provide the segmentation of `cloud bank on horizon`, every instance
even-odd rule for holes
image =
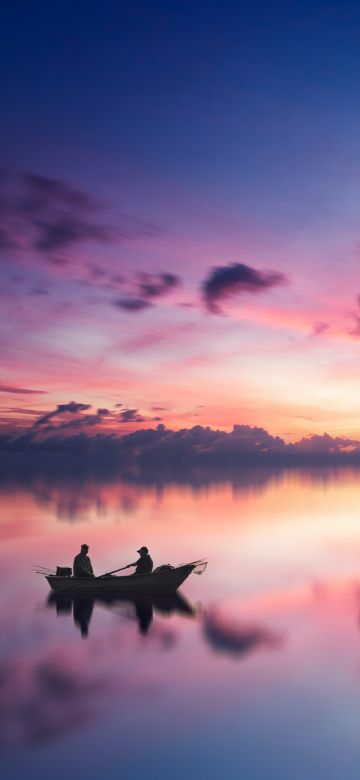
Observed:
[[[155,0],[150,17],[145,1],[136,0],[136,14],[122,7],[103,10],[95,3],[88,11],[86,32],[80,8],[73,8],[74,41],[67,40],[66,21],[59,9],[42,9],[41,24],[29,5],[23,12],[22,26],[30,35],[23,39],[15,9],[7,6],[0,36],[7,84],[3,100],[5,160],[0,160],[0,319],[1,325],[0,434],[21,434],[29,425],[61,427],[65,434],[83,428],[127,433],[162,422],[174,431],[199,425],[229,432],[238,420],[276,432],[287,444],[313,434],[354,441],[360,436],[358,411],[359,287],[359,237],[356,178],[360,117],[349,115],[348,101],[357,104],[359,53],[355,32],[360,22],[360,9],[351,5],[346,16],[339,1],[328,14],[321,3],[303,3],[301,10],[270,7],[257,0],[250,6],[214,3],[204,16],[199,7],[166,7]],[[82,420],[68,407],[75,392],[84,405]],[[30,105],[24,130],[24,109]]]
[[[360,462],[360,440],[341,437],[333,437],[328,434],[307,436],[294,443],[286,443],[280,436],[272,436],[264,428],[235,424],[230,432],[199,425],[178,430],[171,430],[161,423],[154,427],[154,422],[162,418],[153,417],[147,421],[134,409],[118,410],[119,403],[113,409],[103,408],[92,411],[89,405],[73,401],[67,404],[61,404],[49,413],[38,417],[34,423],[16,433],[0,434],[0,456],[12,454],[15,459],[9,462],[15,467],[31,454],[31,462],[34,467],[41,465],[51,466],[52,457],[64,456],[72,462],[72,457],[96,468],[110,462],[115,470],[120,464],[127,465],[136,464],[153,467],[159,465],[169,467],[191,468],[197,466],[235,467],[259,463],[268,464],[297,464],[319,462]],[[147,422],[152,426],[123,434],[121,429],[124,423],[139,424]]]

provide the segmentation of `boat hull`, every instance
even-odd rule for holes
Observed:
[[[147,593],[167,593],[176,591],[196,567],[192,564],[188,564],[174,568],[170,571],[163,571],[137,575],[82,578],[71,577],[45,576],[52,590],[57,593],[79,594],[120,593],[142,594]]]

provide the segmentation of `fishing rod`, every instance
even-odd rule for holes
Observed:
[[[43,577],[55,577],[55,572],[53,571],[38,571],[38,569],[34,569],[32,570],[33,574],[42,574]]]

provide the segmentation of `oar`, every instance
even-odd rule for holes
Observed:
[[[114,574],[118,572],[132,567],[132,565],[128,565],[123,567],[104,574],[97,577],[97,579],[98,579]],[[181,564],[180,566],[186,565],[190,565],[201,564],[206,562],[206,559],[199,559],[199,560],[191,562],[187,564]]]
[[[96,578],[98,579],[114,574],[120,571],[124,570],[128,568],[131,568],[131,565],[128,565],[121,568],[116,569],[99,576]]]

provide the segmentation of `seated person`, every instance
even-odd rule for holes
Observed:
[[[143,546],[137,551],[141,557],[135,562],[129,565],[125,568],[129,568],[134,566],[136,567],[135,574],[140,574],[151,573],[153,568],[153,562],[151,558],[147,547]]]
[[[94,576],[92,567],[90,559],[87,553],[89,549],[88,545],[82,544],[80,553],[74,558],[73,567],[73,577],[92,577]]]

